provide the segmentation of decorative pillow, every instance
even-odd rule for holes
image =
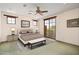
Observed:
[[[21,29],[20,34],[22,34],[32,33],[32,30],[31,29],[25,29],[27,30],[22,30]]]
[[[38,33],[37,30],[33,30],[33,33]]]
[[[28,30],[27,33],[30,33]]]
[[[21,30],[20,33],[21,34],[25,34],[28,33],[24,30]]]
[[[28,31],[29,33],[33,33],[33,32],[30,28]]]

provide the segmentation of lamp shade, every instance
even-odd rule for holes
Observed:
[[[11,31],[15,31],[15,28],[11,28]]]

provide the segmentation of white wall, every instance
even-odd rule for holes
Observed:
[[[1,24],[2,28],[0,29],[2,29],[1,33],[1,37],[0,42],[8,40],[7,39],[7,35],[10,35],[11,33],[11,28],[15,28],[16,30],[16,35],[17,33],[17,32],[21,30],[22,29],[28,29],[26,28],[21,28],[21,20],[25,20],[30,21],[30,27],[28,28],[33,28],[34,26],[33,25],[32,18],[28,16],[19,16],[15,14],[5,12],[1,12]],[[19,17],[16,19],[16,24],[7,24],[7,20],[6,16],[3,15],[5,14],[17,16]]]
[[[75,8],[77,9],[71,9],[73,10],[66,11],[60,14],[54,16],[57,16],[56,21],[56,40],[57,40],[69,43],[76,45],[79,45],[79,27],[69,28],[67,28],[67,20],[77,18],[79,18],[79,8]],[[44,23],[43,19],[39,19],[39,29],[40,33],[44,35]],[[45,17],[44,19],[48,17],[51,17],[49,16]]]
[[[44,20],[43,19],[39,19],[38,21],[38,25],[40,34],[44,35]]]
[[[77,18],[79,18],[79,8],[71,10],[65,12],[58,15],[57,14],[56,23],[56,40],[57,40],[69,43],[77,45],[79,45],[79,27],[67,28],[67,20]]]
[[[1,39],[1,11],[0,13],[0,41]]]
[[[73,28],[67,28],[67,21],[68,19],[79,18],[79,8],[71,10],[65,12],[58,15],[57,14],[56,23],[56,40],[57,40],[69,43],[77,45],[79,45],[79,27]],[[3,12],[1,13],[2,17],[1,15],[0,19],[1,17],[0,21],[1,19],[1,24],[2,28],[0,30],[2,29],[1,34],[1,38],[3,39],[0,39],[0,42],[5,41],[7,40],[6,36],[7,38],[7,35],[11,34],[11,31],[10,31],[12,27],[14,27],[18,30],[22,29],[21,26],[21,20],[28,20],[32,23],[31,24],[30,28],[33,28],[32,20],[33,19],[27,16],[17,16],[20,17],[16,19],[16,25],[10,25],[6,23],[6,17],[2,15],[5,14],[9,14],[14,15],[14,14]],[[44,35],[44,23],[43,19],[39,19],[38,22],[38,24],[39,32]],[[16,31],[16,33],[17,33],[17,32]]]

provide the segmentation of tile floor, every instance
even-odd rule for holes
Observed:
[[[26,47],[28,46],[25,47],[18,41],[9,42],[1,44],[0,45],[0,55],[79,55],[79,47],[77,46],[72,45],[60,42],[46,38],[47,42],[47,44],[33,49],[31,50]]]

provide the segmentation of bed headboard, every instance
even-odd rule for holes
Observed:
[[[20,34],[32,33],[32,30],[30,29],[23,29],[19,31],[19,35]]]

